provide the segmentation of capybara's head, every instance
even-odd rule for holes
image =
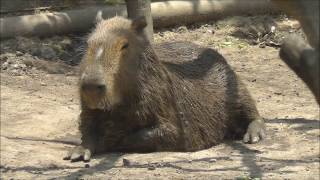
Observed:
[[[115,17],[110,19],[98,22],[96,28],[89,37],[87,42],[88,46],[87,50],[82,61],[80,75],[80,91],[82,104],[91,109],[101,109],[106,110],[123,103],[137,88],[136,79],[139,68],[140,60],[145,47],[148,42],[143,32],[147,24],[144,18],[138,18],[132,21],[121,17]]]

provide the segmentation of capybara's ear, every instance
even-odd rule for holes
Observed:
[[[100,11],[102,10],[98,11],[95,19],[95,23],[97,24],[102,21],[104,20],[102,16],[102,11]]]
[[[147,25],[146,19],[145,18],[141,16],[141,17],[136,18],[132,20],[131,29],[139,33],[142,32]]]

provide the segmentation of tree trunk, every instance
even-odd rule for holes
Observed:
[[[147,22],[147,26],[145,30],[147,37],[150,41],[151,42],[153,42],[153,22],[151,14],[151,0],[126,0],[127,11],[128,15],[129,18],[132,19],[144,16]]]

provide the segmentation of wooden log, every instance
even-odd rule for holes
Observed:
[[[187,1],[175,1],[155,2],[151,4],[153,23],[155,28],[165,27],[184,24],[189,24],[223,18],[233,15],[251,15],[278,12],[271,4],[268,0],[216,0],[191,0]],[[97,13],[101,11],[104,18],[108,17],[112,17],[116,15],[121,16],[127,16],[126,7],[123,5],[117,5],[113,6],[99,6],[76,10],[71,10],[54,13],[46,13],[34,15],[29,15],[14,17],[0,18],[0,38],[8,38],[18,36],[46,36],[76,32],[88,32],[91,27],[93,27]]]

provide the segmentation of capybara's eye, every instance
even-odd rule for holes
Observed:
[[[123,49],[127,49],[129,45],[130,44],[126,43],[121,47],[122,51]]]

